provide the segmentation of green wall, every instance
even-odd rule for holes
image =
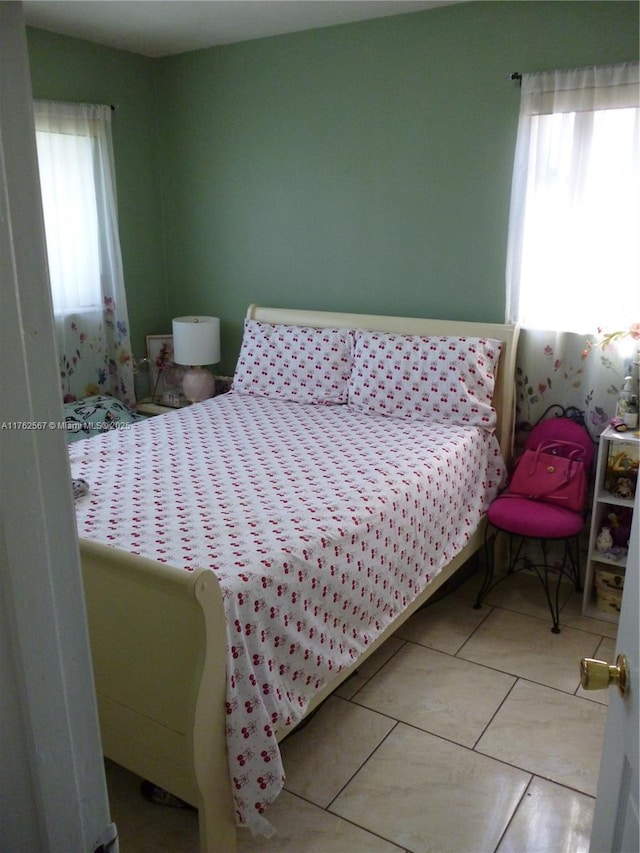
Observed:
[[[519,104],[519,86],[509,80],[510,73],[625,61],[638,58],[638,4],[634,2],[503,2],[473,3],[241,43],[154,60],[32,31],[28,37],[35,91],[39,97],[106,99],[122,105],[114,125],[125,271],[135,348],[144,332],[170,331],[170,317],[187,313],[213,313],[222,318],[223,371],[233,369],[248,303],[501,321],[504,313],[504,274],[511,174]]]
[[[165,271],[159,164],[158,135],[157,60],[38,30],[29,29],[27,34],[33,92],[36,98],[112,104],[116,106],[112,121],[120,232],[133,350],[138,357],[145,352],[145,334],[166,331],[169,314]]]
[[[228,366],[233,365],[241,332],[241,319],[248,303],[496,321],[504,320],[504,274],[511,176],[519,103],[519,87],[509,79],[510,73],[623,61],[638,58],[638,4],[622,2],[476,2],[435,10],[259,40],[166,58],[160,63],[160,125],[170,307],[173,313],[206,312],[220,314]]]

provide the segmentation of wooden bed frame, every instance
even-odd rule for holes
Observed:
[[[80,548],[104,755],[142,777],[147,778],[198,808],[201,850],[205,853],[236,850],[236,829],[225,742],[226,630],[222,596],[215,574],[207,568],[189,572],[82,539]],[[515,361],[518,329],[507,325],[267,308],[249,307],[247,318],[299,326],[354,328],[410,334],[491,337],[503,341],[494,402],[498,415],[497,436],[506,460],[510,458],[513,427]],[[431,582],[423,594],[370,646],[365,656],[341,673],[316,696],[308,712],[312,711],[405,621],[482,545],[484,528],[482,523],[461,553]]]

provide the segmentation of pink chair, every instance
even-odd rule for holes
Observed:
[[[576,512],[544,500],[510,495],[508,488],[491,503],[487,513],[488,524],[485,536],[485,577],[474,606],[479,609],[487,593],[504,579],[519,570],[527,568],[534,569],[543,586],[553,621],[552,632],[559,633],[559,606],[560,586],[563,576],[569,576],[578,591],[582,588],[579,555],[579,538],[585,523],[585,506]],[[542,442],[555,441],[575,442],[583,449],[582,461],[586,472],[590,472],[594,454],[594,444],[584,424],[562,415],[541,421],[531,430],[524,449],[537,449]],[[508,534],[510,563],[506,575],[494,581],[493,577],[496,545],[500,533]],[[552,570],[549,564],[547,549],[548,541],[563,541],[563,553],[561,566]],[[521,554],[525,543],[538,540],[542,562],[536,564],[528,554]],[[551,589],[551,582],[557,571],[557,582],[554,595]],[[514,538],[518,544],[511,559]]]

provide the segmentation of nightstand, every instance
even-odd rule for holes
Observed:
[[[173,406],[160,402],[156,402],[149,399],[144,399],[137,404],[136,412],[149,417],[177,410],[186,406],[190,405],[186,400],[182,394],[175,394],[176,400],[180,400],[180,405]],[[227,393],[231,388],[233,377],[216,375],[214,376],[215,382],[215,390],[214,397]]]
[[[143,401],[137,405],[136,412],[149,417],[177,410],[177,407],[168,406],[150,401]]]

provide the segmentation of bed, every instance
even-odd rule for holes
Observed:
[[[70,446],[71,476],[85,479],[91,491],[75,502],[103,749],[106,756],[198,808],[202,852],[235,850],[237,823],[269,835],[268,806],[282,788],[284,774],[277,745],[477,551],[483,540],[485,510],[503,481],[511,450],[517,329],[506,325],[250,307],[232,393]],[[448,394],[442,383],[455,384],[463,373],[469,394]]]

